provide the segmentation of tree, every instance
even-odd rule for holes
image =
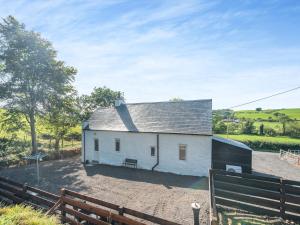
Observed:
[[[81,117],[81,120],[87,120],[95,109],[99,107],[108,107],[114,105],[115,101],[116,100],[122,96],[122,93],[119,91],[114,91],[104,86],[105,87],[99,87],[97,88],[95,87],[90,95],[84,95],[80,96],[77,100],[77,106],[79,109]]]
[[[79,123],[75,106],[75,93],[70,92],[69,95],[61,96],[51,96],[47,105],[47,113],[44,118],[47,122],[46,126],[50,131],[54,138],[55,142],[54,146],[55,150],[59,151],[59,144],[61,140],[63,141],[70,128],[74,127]]]
[[[31,136],[32,152],[37,152],[36,125],[36,116],[45,113],[43,106],[50,96],[54,94],[60,95],[64,95],[67,86],[73,81],[76,71],[74,68],[65,66],[64,62],[56,60],[57,55],[50,42],[44,39],[36,32],[26,30],[25,25],[19,23],[14,17],[9,16],[0,23],[0,63],[2,68],[0,75],[0,100],[3,100],[4,106],[7,109],[24,116],[30,126]]]
[[[276,112],[275,114],[274,112],[274,116],[277,118],[278,122],[282,124],[282,135],[285,135],[286,133],[286,124],[291,121],[293,120],[290,117],[283,113]]]
[[[219,134],[223,134],[227,132],[227,126],[224,122],[220,121],[216,123],[213,127],[213,129],[214,133]]]
[[[252,134],[255,128],[254,126],[254,122],[250,120],[247,120],[243,125],[242,129],[242,133],[245,134]]]
[[[264,124],[261,124],[259,128],[259,135],[264,135]]]

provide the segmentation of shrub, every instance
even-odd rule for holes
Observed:
[[[247,120],[243,125],[242,130],[241,130],[243,134],[253,134],[253,133],[255,129],[254,122],[249,120]]]
[[[266,134],[268,136],[277,136],[278,134],[275,129],[269,127],[265,127],[264,130],[264,134]]]
[[[225,123],[221,121],[217,123],[214,127],[214,132],[220,134],[225,134],[227,130],[227,127]]]
[[[11,206],[0,208],[0,225],[21,225],[19,224],[26,225],[60,225],[59,221],[56,217],[52,216],[48,216],[44,215],[41,211],[37,211],[28,206],[18,205],[14,205],[16,206]]]
[[[243,141],[243,143],[244,143],[254,150],[266,150],[274,152],[279,152],[280,149],[286,150],[293,149],[299,149],[299,145],[295,144],[277,143],[266,142],[258,141]]]

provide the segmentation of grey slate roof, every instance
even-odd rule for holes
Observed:
[[[230,139],[223,138],[219,136],[213,136],[213,140],[221,142],[227,144],[231,145],[247,150],[252,150],[251,148],[244,144],[245,143],[240,142]]]
[[[190,134],[212,135],[212,100],[194,100],[192,101],[164,102],[124,104],[116,107],[100,108],[94,112],[88,122],[89,122],[88,128],[92,130],[126,131],[135,132],[173,133]]]

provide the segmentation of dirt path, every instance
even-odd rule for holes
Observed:
[[[163,218],[186,225],[193,225],[193,218],[191,206],[191,202],[199,202],[201,206],[201,210],[200,214],[201,224],[208,224],[208,200],[209,196],[208,189],[207,178],[201,178],[185,176],[125,168],[100,165],[92,166],[84,168],[78,157],[60,161],[51,161],[41,163],[41,185],[40,187],[51,192],[59,192],[60,188],[64,187],[90,195],[106,201],[125,206],[140,211]],[[0,175],[23,183],[26,182],[31,185],[35,185],[36,181],[35,172],[35,165],[25,167],[13,168],[0,171]]]
[[[300,167],[293,165],[289,163],[285,160],[280,160],[279,157],[279,153],[275,153],[263,152],[253,151],[253,168],[254,172],[258,173],[267,174],[288,179],[300,181]]]

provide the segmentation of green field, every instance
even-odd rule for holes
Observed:
[[[241,135],[233,135],[219,134],[216,136],[220,136],[222,137],[231,139],[236,140],[242,142],[267,142],[277,144],[290,144],[299,145],[299,149],[300,147],[300,139],[298,138],[293,138],[285,136],[268,137],[268,136],[249,135],[239,134]]]
[[[274,113],[281,113],[285,114],[291,118],[292,119],[300,120],[300,108],[293,108],[289,109],[271,109],[259,111],[253,110],[245,110],[235,111],[234,113],[234,117],[241,119],[243,118],[248,119],[259,120],[259,119],[263,120],[267,120],[271,119],[276,120],[276,118],[274,115]]]

